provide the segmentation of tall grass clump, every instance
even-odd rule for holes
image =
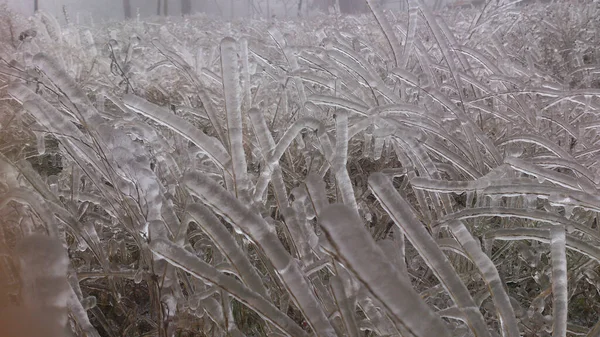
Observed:
[[[586,3],[516,4],[491,1],[482,7],[434,13],[420,0],[409,0],[406,13],[382,11],[379,1],[369,0],[370,15],[346,17],[323,15],[296,21],[222,21],[201,15],[177,19],[134,20],[97,27],[60,26],[54,18],[41,12],[29,19],[0,20],[0,309],[20,307],[39,309],[55,329],[68,329],[78,336],[522,336],[600,336],[599,156],[599,69],[600,7]]]

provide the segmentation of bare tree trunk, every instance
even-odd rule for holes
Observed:
[[[157,0],[157,4],[156,15],[159,16],[161,15],[161,0]]]
[[[181,0],[181,11],[182,15],[190,15],[191,13],[191,7],[192,5],[191,0]]]
[[[163,14],[164,16],[168,16],[168,0],[163,0]]]
[[[126,19],[132,18],[130,17],[132,16],[131,9],[131,0],[123,0],[124,15]]]
[[[39,9],[39,0],[34,0],[34,13],[38,11]]]
[[[298,17],[302,17],[302,8],[303,0],[299,0],[298,5]]]

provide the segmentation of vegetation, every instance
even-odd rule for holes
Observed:
[[[376,0],[368,0],[371,13],[360,16],[321,15],[297,21],[241,20],[226,22],[200,15],[178,20],[127,21],[93,29],[70,24],[62,28],[53,17],[40,12],[29,21],[0,10],[0,28],[0,323],[8,321],[13,309],[34,308],[48,330],[66,328],[82,336],[599,336],[600,288],[598,129],[600,7],[591,3],[532,4],[522,7],[491,2],[482,7],[433,14],[420,0],[409,0],[408,12],[382,12]]]

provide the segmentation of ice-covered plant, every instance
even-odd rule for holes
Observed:
[[[591,5],[533,5],[516,10],[513,3],[491,2],[480,8],[434,14],[422,0],[409,0],[406,13],[383,12],[378,1],[367,1],[372,15],[342,18],[320,15],[299,22],[238,20],[227,24],[201,16],[175,21],[126,22],[92,30],[72,26],[62,29],[41,13],[38,19],[46,30],[11,47],[12,55],[0,54],[0,168],[0,211],[4,219],[0,232],[0,245],[26,247],[44,235],[61,244],[70,257],[63,284],[71,328],[79,335],[318,336],[597,336],[598,263],[600,259],[598,225],[598,89],[593,85],[595,35],[569,32],[568,23],[534,19],[542,14],[567,11],[566,21],[597,30],[598,8]],[[9,266],[19,260],[24,285],[38,274],[28,271],[39,262],[40,256],[8,248],[0,250],[3,271],[20,278]]]

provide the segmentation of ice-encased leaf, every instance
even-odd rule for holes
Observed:
[[[539,179],[547,180],[564,187],[576,190],[582,190],[589,193],[597,189],[592,182],[581,178],[577,178],[551,170],[539,167],[517,158],[511,157],[505,158],[505,163],[509,165],[516,170],[536,177]]]
[[[551,236],[549,228],[545,227],[546,228],[512,228],[491,230],[485,233],[484,238],[487,240],[491,239],[507,241],[526,240],[533,240],[546,243],[551,243]],[[575,251],[599,262],[600,262],[600,248],[589,242],[584,241],[571,235],[566,235],[566,247],[571,250]]]
[[[528,182],[524,181],[520,183],[517,179],[516,181],[507,181],[488,186],[483,190],[483,194],[490,195],[499,195],[509,197],[518,197],[526,195],[536,195],[541,198],[547,199],[551,204],[556,205],[578,207],[589,210],[600,211],[600,199],[597,195],[569,189],[558,186],[553,186],[546,184]]]
[[[152,119],[157,122],[166,126],[192,142],[201,149],[205,151],[215,162],[220,167],[226,171],[230,170],[231,161],[231,157],[225,150],[222,144],[216,139],[205,134],[186,121],[163,108],[135,95],[127,94],[123,97],[123,101],[126,106],[134,111]]]
[[[335,250],[333,253],[361,282],[370,291],[392,316],[393,320],[400,329],[405,329],[415,336],[450,336],[442,320],[425,304],[406,279],[401,276],[396,268],[392,265],[383,252],[376,244],[358,216],[346,205],[334,204],[324,208],[319,219],[319,223]]]
[[[284,36],[275,26],[271,26],[268,30],[269,34],[271,37],[282,51],[286,59],[290,66],[290,71],[294,71],[299,69],[297,58],[293,49],[288,47]],[[306,95],[304,86],[301,80],[295,78],[294,80],[298,93],[299,101],[302,106],[306,100]]]
[[[232,173],[234,181],[234,189],[237,197],[245,199],[249,183],[247,172],[247,167],[243,143],[243,134],[242,107],[240,81],[236,41],[233,38],[227,37],[221,41],[221,65],[223,84],[227,122],[227,127],[229,148],[232,162]]]
[[[275,147],[275,142],[266,124],[265,118],[261,111],[255,108],[251,108],[248,112],[255,135],[257,137],[259,145],[265,164],[261,171],[260,177],[255,187],[254,196],[254,200],[258,201],[263,199],[265,191],[270,180],[274,190],[276,199],[288,227],[288,231],[291,237],[294,250],[300,253],[309,251],[306,243],[306,237],[303,224],[301,222],[306,220],[298,218],[297,213],[294,209],[290,207],[290,202],[288,198],[287,191],[282,171],[278,161],[268,161],[270,150]]]
[[[568,219],[563,216],[557,214],[539,210],[523,208],[495,207],[479,207],[477,208],[470,208],[461,210],[455,213],[448,214],[440,220],[440,222],[449,221],[453,219],[458,220],[469,219],[477,217],[512,217],[537,221],[546,222],[555,225],[561,225],[588,235],[595,240],[600,240],[600,234],[593,229],[579,222]]]
[[[259,275],[233,237],[215,215],[206,207],[197,203],[195,203],[187,207],[187,211],[190,221],[195,221],[215,243],[237,271],[237,273],[248,287],[262,296],[268,298],[265,288]]]
[[[326,186],[321,176],[315,173],[310,173],[307,177],[305,181],[306,186],[308,191],[308,196],[317,217],[317,219],[324,208],[329,204],[327,197],[326,190]]]
[[[74,104],[78,108],[74,110],[80,115],[76,116],[85,127],[91,127],[93,124],[101,122],[101,118],[96,112],[88,98],[81,88],[77,84],[55,60],[43,53],[39,53],[33,57],[34,64],[49,77],[52,81],[68,99],[70,103]]]
[[[70,144],[73,151],[78,154],[75,156],[82,158],[91,163],[106,176],[108,175],[96,156],[91,149],[91,139],[77,128],[72,119],[60,112],[44,99],[27,87],[21,84],[14,84],[8,87],[9,94],[24,105],[24,108],[36,117],[38,123],[43,126],[46,130],[53,133],[60,139]]]
[[[358,209],[351,180],[347,168],[346,169],[348,158],[348,114],[345,112],[339,112],[336,116],[336,135],[335,154],[331,161],[332,161],[332,166],[337,182],[337,186],[340,191],[342,201],[358,214]]]
[[[184,176],[183,182],[193,194],[201,199],[214,211],[240,230],[259,247],[263,250],[280,276],[286,288],[313,329],[324,336],[335,336],[334,331],[317,300],[306,279],[302,274],[297,262],[293,260],[275,234],[271,231],[269,226],[262,217],[245,206],[229,192],[207,176],[199,173],[189,173]]]
[[[337,305],[339,311],[347,333],[349,337],[358,337],[359,333],[354,314],[355,310],[354,306],[354,302],[347,294],[345,290],[344,283],[340,275],[337,275],[330,278],[330,286],[332,290],[334,300]],[[343,268],[336,268],[337,271]]]
[[[418,11],[419,11],[418,4],[415,0],[407,0],[408,4],[409,19],[408,23],[408,27],[406,35],[406,40],[404,45],[403,54],[402,56],[403,60],[402,64],[398,64],[404,68],[407,67],[409,60],[410,53],[413,46],[416,34],[417,29]]]
[[[254,200],[259,200],[263,198],[269,182],[271,179],[271,175],[274,175],[272,182],[276,197],[280,205],[286,207],[290,204],[287,198],[287,193],[280,166],[278,161],[270,161],[270,151],[275,148],[276,144],[271,133],[268,128],[264,116],[261,111],[255,108],[251,108],[248,112],[253,130],[258,142],[265,165],[262,169],[254,191]]]
[[[312,95],[308,97],[308,100],[318,105],[324,105],[344,109],[348,111],[357,113],[361,115],[367,115],[368,107],[358,103],[345,99],[337,97],[322,95]]]
[[[210,96],[206,90],[200,90],[198,95],[202,102],[203,106],[206,111],[208,117],[217,135],[221,141],[224,147],[229,148],[228,138],[226,137],[222,126],[221,125],[217,112],[214,106]]]

